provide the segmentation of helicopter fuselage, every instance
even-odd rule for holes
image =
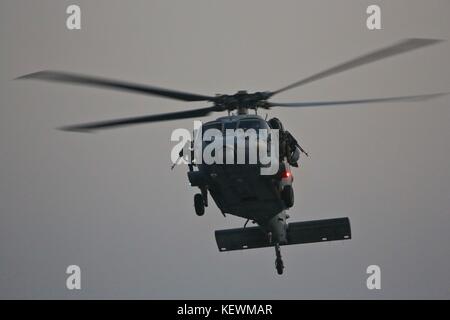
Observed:
[[[293,177],[289,165],[284,159],[277,163],[277,171],[273,174],[261,174],[262,163],[255,164],[219,163],[208,164],[204,163],[196,165],[197,170],[191,170],[188,174],[191,185],[199,187],[205,200],[205,205],[208,205],[208,193],[224,215],[229,214],[243,218],[258,224],[267,235],[272,237],[272,241],[282,243],[286,241],[286,231],[287,227],[286,220],[288,216],[285,212],[288,208],[282,197],[282,190],[288,186],[292,188]],[[202,128],[203,132],[211,128],[223,131],[224,143],[224,158],[227,152],[234,152],[236,148],[236,141],[230,143],[226,141],[226,129],[271,129],[266,121],[257,115],[237,115],[224,117],[203,124]],[[245,141],[245,154],[249,155],[252,149],[257,147],[250,141]],[[202,148],[208,144],[204,142]],[[262,142],[257,140],[257,144]]]

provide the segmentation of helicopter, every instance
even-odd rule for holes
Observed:
[[[436,39],[410,38],[357,57],[273,91],[260,91],[251,93],[241,90],[234,94],[205,95],[122,81],[67,72],[46,70],[25,75],[16,79],[32,79],[81,85],[118,90],[190,102],[209,102],[211,106],[183,111],[73,125],[59,128],[66,131],[86,132],[154,122],[204,117],[214,112],[228,112],[228,115],[202,124],[202,130],[214,128],[226,136],[226,129],[248,128],[275,130],[280,131],[279,142],[278,169],[275,174],[263,175],[259,171],[260,165],[233,165],[197,163],[193,160],[189,165],[188,178],[190,185],[200,190],[194,197],[194,207],[197,215],[202,216],[209,204],[209,198],[212,198],[224,216],[230,214],[247,220],[242,228],[214,231],[219,252],[268,247],[274,247],[276,256],[275,265],[278,275],[283,273],[284,265],[281,255],[281,246],[288,245],[352,239],[349,217],[287,223],[289,216],[287,212],[294,204],[293,180],[292,167],[297,167],[300,154],[307,154],[294,137],[283,126],[282,122],[276,118],[266,120],[257,114],[258,109],[271,109],[275,107],[296,108],[418,101],[423,101],[448,94],[443,93],[351,100],[300,102],[273,102],[270,98],[284,92],[345,71],[387,58],[442,42]],[[246,227],[249,220],[258,225],[253,227]],[[190,149],[192,154],[194,141],[191,141]],[[202,140],[202,149],[206,145]],[[180,150],[180,158],[184,154]]]

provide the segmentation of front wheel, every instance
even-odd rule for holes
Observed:
[[[276,266],[277,273],[280,275],[284,274],[283,273],[284,266],[282,260],[277,259],[275,264]]]

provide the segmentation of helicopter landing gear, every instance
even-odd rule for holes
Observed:
[[[276,245],[275,243],[275,248],[276,256],[275,265],[277,272],[279,275],[283,274],[284,264],[281,255],[280,249],[280,245],[277,243]]]
[[[198,216],[203,216],[205,212],[205,203],[202,194],[198,193],[194,195],[194,203],[195,211]]]
[[[294,204],[294,193],[293,189],[291,185],[285,185],[281,192],[281,197],[287,208],[291,208]]]

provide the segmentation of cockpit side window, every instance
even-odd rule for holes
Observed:
[[[209,129],[216,129],[220,131],[222,131],[222,126],[221,122],[214,122],[212,123],[208,123],[203,125],[202,130],[202,132],[203,136],[205,132]]]

